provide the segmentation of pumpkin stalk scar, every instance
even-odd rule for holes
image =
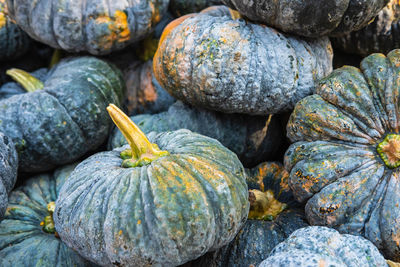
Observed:
[[[394,134],[388,134],[382,142],[378,144],[377,149],[377,151],[381,158],[384,162],[387,167],[392,169],[400,166],[400,135]]]
[[[41,81],[30,74],[22,70],[13,68],[14,69],[7,70],[6,73],[8,75],[19,84],[28,92],[32,92],[43,89],[45,85]]]
[[[43,231],[50,234],[55,234],[57,237],[57,234],[55,228],[53,217],[53,215],[55,208],[55,202],[51,202],[47,204],[47,209],[50,214],[44,218],[44,221],[39,224],[42,226],[43,226]]]
[[[229,11],[232,19],[234,20],[241,19],[243,18],[241,14],[237,11],[230,8],[229,7]]]
[[[249,190],[249,195],[250,209],[248,217],[249,219],[266,220],[272,220],[280,213],[287,208],[287,204],[282,203],[275,199],[274,194],[272,190],[268,190],[264,192],[256,189],[251,189],[253,190]]]
[[[130,150],[122,151],[120,155],[123,160],[122,167],[126,168],[133,167],[144,166],[149,164],[153,161],[159,158],[164,156],[169,155],[169,152],[160,150],[158,146],[155,144],[150,143],[146,136],[132,120],[122,111],[118,107],[111,103],[107,108],[108,113],[127,141],[131,148]]]

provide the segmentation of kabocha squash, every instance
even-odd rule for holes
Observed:
[[[223,3],[237,10],[242,14],[252,20],[268,25],[286,32],[309,37],[318,37],[326,35],[339,35],[360,29],[368,24],[376,15],[387,4],[389,0],[341,0],[334,1],[328,0],[310,0],[306,1],[300,0],[256,0],[252,1],[234,0],[222,0]]]
[[[297,208],[299,205],[294,199],[287,182],[289,175],[280,163],[270,162],[265,162],[252,169],[247,170],[247,181],[249,188],[250,210],[249,217],[244,226],[239,232],[233,241],[226,246],[214,252],[210,252],[196,260],[183,266],[187,267],[191,266],[196,267],[223,267],[230,266],[241,267],[258,266],[272,250],[277,245],[288,237],[293,231],[308,226],[305,220],[304,211]]]
[[[66,246],[57,235],[52,217],[54,209],[54,203],[63,184],[76,165],[72,164],[59,169],[52,174],[42,174],[29,179],[19,188],[11,192],[8,206],[5,218],[0,224],[0,266],[4,267],[23,266],[35,266],[39,267],[56,266],[74,266],[78,267],[87,266],[93,266],[74,251]]]
[[[358,55],[366,56],[375,52],[387,53],[392,50],[400,47],[400,4],[398,0],[391,0],[389,4],[382,10],[378,14],[374,21],[362,29],[337,38],[333,38],[333,45],[338,48],[349,53],[360,54]]]
[[[384,258],[379,252],[377,248],[369,241],[361,237],[345,234],[341,234],[335,230],[325,227],[312,226],[300,229],[292,233],[288,239],[276,246],[266,259],[258,266],[263,267],[268,267],[272,266],[281,267],[307,266],[311,267],[332,266],[342,266],[353,267],[366,266],[364,267],[388,266]]]
[[[17,176],[18,162],[17,153],[14,147],[12,140],[0,132],[0,221],[2,220],[8,203],[8,195],[14,186],[15,182],[16,182]]]
[[[232,20],[228,8],[220,6],[220,16],[215,15],[219,13],[213,8],[199,14],[193,14],[182,17],[170,23],[165,29],[153,62],[155,75],[161,86],[176,98],[193,105],[227,113],[244,113],[252,115],[262,115],[286,111],[293,107],[296,102],[313,91],[316,80],[330,73],[332,66],[332,52],[329,40],[325,38],[314,40],[304,40],[290,36],[286,36],[271,28],[246,22],[242,20]]]
[[[400,50],[393,50],[386,57],[382,54],[372,54],[361,61],[361,70],[349,66],[338,69],[322,80],[315,94],[298,102],[290,118],[287,127],[287,135],[293,143],[285,154],[285,167],[290,173],[289,183],[298,201],[306,202],[306,214],[311,225],[327,225],[335,228],[344,233],[362,235],[374,243],[389,259],[400,260],[400,246],[398,241],[400,236],[400,226],[398,222],[400,215],[398,207],[400,200],[399,167],[400,137],[400,113],[398,107],[400,99]]]
[[[177,17],[178,17],[191,13],[196,13],[208,7],[216,5],[221,5],[223,1],[219,0],[170,0],[169,7],[170,12],[171,12]]]
[[[56,203],[55,218],[55,226],[62,240],[86,258],[100,265],[143,266],[157,265],[170,266],[181,264],[200,256],[210,249],[216,249],[225,245],[231,241],[245,221],[248,211],[247,188],[244,169],[236,155],[224,147],[216,140],[185,130],[149,135],[149,140],[129,118],[111,104],[108,109],[112,118],[121,129],[131,146],[131,150],[124,151],[125,147],[94,155],[78,165],[63,187]]]
[[[16,95],[0,101],[0,129],[14,141],[19,154],[19,170],[26,172],[38,172],[52,169],[59,165],[65,164],[74,161],[89,151],[96,149],[107,138],[111,122],[105,110],[109,102],[120,103],[124,87],[121,73],[114,67],[98,59],[89,57],[83,57],[63,61],[52,69],[43,83],[28,74],[17,70],[13,70],[9,72],[12,76],[23,84],[26,89],[34,92]]]
[[[13,60],[26,53],[30,46],[31,40],[25,32],[21,30],[15,22],[9,17],[8,12],[6,0],[0,0],[0,61]]]
[[[47,44],[55,48],[63,49],[71,52],[86,51],[94,55],[106,54],[123,48],[133,42],[140,40],[152,31],[153,26],[160,20],[162,16],[167,10],[169,1],[165,0],[149,0],[127,1],[118,0],[109,2],[93,0],[89,1],[79,0],[56,1],[42,0],[37,1],[25,0],[7,0],[10,15],[24,31],[28,33],[32,38]]]
[[[138,115],[130,118],[146,133],[154,131],[159,132],[172,131],[184,128],[218,140],[229,149],[237,154],[242,163],[246,166],[252,167],[259,163],[268,159],[277,159],[284,154],[279,152],[281,148],[286,149],[284,141],[284,135],[283,128],[279,125],[280,118],[277,114],[271,117],[267,116],[253,116],[234,114],[226,114],[192,107],[177,100],[166,112],[152,115]],[[116,148],[128,144],[119,130],[116,127],[110,138],[109,145],[110,149]]]

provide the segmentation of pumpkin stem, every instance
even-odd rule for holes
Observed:
[[[158,146],[155,144],[150,143],[146,136],[132,120],[122,111],[118,107],[111,103],[107,108],[109,114],[113,121],[120,130],[132,149],[128,150],[122,151],[120,156],[124,159],[122,166],[126,168],[130,167],[134,167],[148,165],[153,161],[159,158],[164,156],[169,155],[169,152],[160,150]]]
[[[18,83],[28,92],[34,92],[34,91],[43,89],[44,85],[41,81],[30,74],[22,70],[13,68],[6,71],[6,74],[10,76],[14,80]]]
[[[250,209],[248,217],[249,219],[266,220],[272,220],[285,209],[286,209],[288,204],[282,203],[275,199],[274,194],[272,190],[268,190],[264,192],[256,189],[251,189],[253,190],[249,190],[249,195]]]
[[[392,169],[400,166],[400,135],[394,134],[388,134],[382,142],[378,144],[377,149],[377,151],[381,158],[384,162],[387,167]]]
[[[50,215],[46,216],[41,224],[43,227],[43,231],[50,234],[54,234],[57,236],[53,219],[53,215],[55,208],[55,202],[49,202],[47,206],[47,210],[49,211]]]
[[[232,19],[235,20],[243,18],[241,14],[237,11],[230,8],[229,7],[229,11]]]
[[[391,261],[392,260],[386,260],[387,263],[389,267],[400,267],[400,263]]]
[[[62,57],[62,50],[60,49],[55,49],[52,55],[49,65],[49,69],[53,68],[55,65],[59,63]]]

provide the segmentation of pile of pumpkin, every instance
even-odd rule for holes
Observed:
[[[397,266],[400,256],[400,66],[400,17],[400,2],[396,0],[253,0],[138,0],[134,1],[66,0],[0,0],[0,266],[288,266]]]

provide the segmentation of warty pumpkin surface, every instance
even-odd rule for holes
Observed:
[[[396,48],[400,48],[400,4],[398,0],[391,0],[387,6],[382,10],[378,14],[374,21],[365,27],[358,31],[353,32],[337,38],[333,38],[332,40],[334,47],[350,53],[358,54],[364,56],[377,52],[383,53],[387,53]]]
[[[218,140],[225,146],[232,151],[236,153],[243,164],[248,167],[252,167],[267,159],[277,159],[279,152],[284,146],[284,132],[279,122],[281,118],[277,115],[271,117],[267,116],[252,116],[237,114],[226,114],[199,108],[192,107],[178,101],[169,107],[168,111],[152,115],[147,114],[134,116],[130,117],[145,133],[173,131],[180,129],[187,129]],[[111,149],[122,146],[128,143],[116,127],[110,137],[108,147]]]
[[[169,7],[170,12],[171,12],[177,17],[178,17],[191,13],[196,13],[208,7],[216,5],[221,5],[223,1],[219,0],[170,0]]]
[[[337,231],[330,228],[318,226],[312,226],[304,228],[298,229],[290,235],[288,239],[276,246],[266,259],[258,267],[293,267],[297,266],[318,267],[322,266],[339,267],[343,266],[352,267],[367,266],[371,267],[384,266],[388,266],[384,258],[379,252],[377,248],[369,241],[359,236],[355,236],[347,234],[341,234]]]
[[[0,132],[0,222],[3,218],[8,204],[8,195],[11,191],[14,186],[17,179],[18,160],[17,153],[14,147],[12,140]]]
[[[28,33],[32,38],[47,44],[53,47],[73,52],[86,51],[95,55],[106,54],[116,50],[122,49],[133,42],[140,40],[151,33],[153,26],[156,25],[168,8],[168,0],[132,0],[124,1],[120,0],[112,1],[104,1],[92,0],[88,1],[80,0],[55,1],[43,0],[36,1],[24,0],[7,0],[10,15],[24,31]]]
[[[14,190],[10,195],[10,199],[5,218],[0,224],[0,265],[3,267],[26,266],[46,267],[51,266],[67,267],[72,266],[80,267],[93,265],[81,257],[74,251],[66,246],[57,236],[52,217],[53,210],[52,207],[63,184],[73,170],[76,164],[72,164],[63,167],[50,174],[43,174],[33,177],[28,180],[20,187]]]
[[[164,266],[176,266],[198,257],[211,249],[218,249],[231,241],[246,220],[249,204],[244,169],[236,155],[224,147],[216,140],[185,130],[181,130],[157,134],[151,132],[148,139],[127,117],[112,105],[108,109],[113,119],[121,129],[130,144],[131,150],[125,150],[128,146],[93,155],[78,165],[61,190],[54,213],[56,228],[62,240],[86,258],[100,265],[145,266],[157,265]]]
[[[400,261],[400,227],[398,223],[400,216],[398,207],[400,200],[399,166],[400,142],[400,115],[398,107],[400,99],[400,50],[393,50],[386,57],[382,54],[372,54],[361,61],[361,69],[347,66],[338,69],[322,80],[315,95],[306,97],[297,104],[289,120],[287,127],[287,135],[293,143],[285,154],[285,167],[290,173],[289,184],[299,202],[307,202],[305,212],[311,225],[326,225],[337,229],[341,232],[364,236],[375,244],[388,259]]]
[[[332,71],[332,52],[330,43],[327,38],[305,40],[295,37],[282,34],[271,28],[238,20],[232,19],[227,8],[221,5],[219,14],[212,8],[203,13],[187,15],[172,22],[165,29],[155,56],[153,60],[154,73],[161,86],[176,98],[192,105],[227,113],[243,113],[253,115],[262,115],[282,112],[291,109],[297,101],[313,92],[316,81]]]
[[[15,144],[19,155],[19,166],[21,171],[28,172],[38,172],[52,169],[59,165],[65,164],[74,161],[88,152],[95,149],[104,142],[108,135],[111,122],[105,109],[109,102],[120,103],[124,89],[124,84],[120,71],[103,61],[90,57],[84,57],[64,60],[52,69],[43,84],[37,80],[25,75],[22,75],[22,82],[26,87],[36,89],[42,85],[43,89],[10,97],[0,101],[0,130],[10,137]],[[15,77],[21,76],[19,71],[15,71]]]
[[[254,21],[271,26],[286,32],[308,37],[318,37],[328,35],[334,36],[357,30],[367,25],[388,2],[390,0],[338,0],[334,1],[328,0],[320,0],[316,1],[310,0],[306,1],[302,0],[256,0],[252,1],[234,0],[222,0],[222,2]]]

